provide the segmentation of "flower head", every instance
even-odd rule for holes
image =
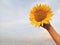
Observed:
[[[41,26],[39,25],[43,26],[43,24],[48,24],[49,20],[50,20],[52,15],[53,15],[50,7],[44,4],[38,4],[40,5],[36,4],[32,9],[30,12],[30,19],[31,23],[35,25],[36,26]]]

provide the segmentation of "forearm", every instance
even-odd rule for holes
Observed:
[[[57,33],[51,25],[49,24],[47,28],[45,25],[45,30],[46,28],[48,32],[49,32],[53,39],[56,43],[58,45],[60,45],[60,35],[57,34]]]
[[[48,30],[48,31],[54,40],[57,44],[58,45],[60,45],[60,35],[57,34],[57,33],[51,25],[50,26]]]

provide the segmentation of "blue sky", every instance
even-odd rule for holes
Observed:
[[[34,5],[38,3],[38,4],[43,3],[44,3],[50,6],[51,7],[54,14],[54,16],[53,16],[51,21],[50,21],[52,25],[56,30],[58,33],[59,35],[60,33],[60,29],[59,31],[60,27],[60,23],[59,25],[60,21],[59,22],[60,17],[60,0],[0,0],[0,37],[6,37],[19,39],[23,39],[24,38],[25,40],[25,37],[27,41],[27,37],[29,39],[34,39],[32,38],[38,39],[42,39],[43,40],[48,38],[52,40],[52,39],[47,31],[41,27],[40,28],[36,27],[35,26],[30,24],[29,18],[29,14],[30,10],[33,6]],[[44,39],[41,37],[46,37]],[[55,41],[53,41],[51,42],[50,40],[51,43]],[[47,43],[46,41],[45,43]],[[54,44],[55,44],[55,43],[54,42]]]

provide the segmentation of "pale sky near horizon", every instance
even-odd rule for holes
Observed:
[[[32,40],[34,38],[36,39],[37,38],[38,39],[44,40],[44,39],[51,38],[49,34],[45,29],[43,29],[41,26],[40,28],[36,27],[33,25],[31,25],[29,20],[29,13],[31,8],[33,7],[33,5],[37,4],[37,3],[40,4],[40,3],[44,3],[50,6],[54,14],[54,16],[52,17],[52,20],[50,21],[53,27],[56,29],[56,31],[58,32],[58,34],[60,34],[60,30],[59,29],[60,29],[60,21],[59,21],[60,20],[60,0],[0,0],[0,37],[2,37],[3,38],[6,37],[6,38],[9,37],[9,38],[16,38],[16,39],[20,39],[20,38],[23,39],[23,38],[26,38],[27,39],[27,38]],[[50,41],[52,45],[52,42],[54,42],[53,40],[52,42]],[[46,37],[43,39],[42,37]],[[45,42],[45,45],[47,42]],[[52,39],[51,39],[52,40]],[[44,42],[43,42],[44,43]],[[50,44],[50,43],[49,43]],[[55,43],[54,44],[55,44]]]

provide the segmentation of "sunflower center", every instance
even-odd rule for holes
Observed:
[[[36,10],[35,13],[35,19],[38,23],[39,22],[46,18],[46,12],[42,10]]]

